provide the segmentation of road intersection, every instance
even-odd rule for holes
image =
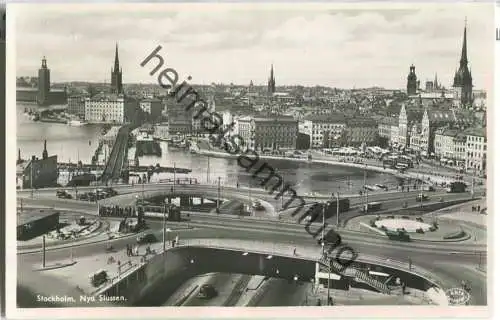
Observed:
[[[474,284],[472,287],[475,304],[486,305],[486,277],[484,273],[474,271],[480,258],[485,263],[486,245],[482,243],[441,243],[421,241],[413,241],[409,243],[395,242],[389,240],[385,237],[372,234],[340,229],[344,241],[359,252],[398,261],[408,261],[409,256],[415,264],[421,265],[443,280],[450,287],[459,286],[462,279]],[[224,239],[259,240],[267,243],[268,250],[273,251],[272,244],[289,243],[299,246],[317,246],[315,240],[305,232],[303,225],[291,222],[268,218],[242,217],[196,213],[192,212],[189,221],[176,223],[168,221],[169,227],[184,227],[174,232],[182,239],[196,238],[201,239]],[[52,206],[96,215],[96,203],[57,199],[54,190],[39,190],[32,199],[29,191],[19,192],[19,197],[23,199],[23,203],[31,205]],[[47,261],[61,260],[72,254],[75,259],[104,252],[108,241],[101,242],[88,242],[69,244],[69,247],[49,248],[47,255]],[[386,209],[400,209],[405,201],[415,203],[415,196],[418,191],[372,194],[373,201],[383,201]],[[115,198],[120,201],[130,201],[143,190],[143,186],[115,186],[114,188],[122,195]],[[23,253],[21,249],[18,255],[19,263],[29,265],[36,264],[40,259],[40,252],[36,250]],[[444,196],[446,201],[460,199],[471,196],[466,194],[447,194],[439,191],[431,195],[431,201]],[[189,192],[201,187],[208,193],[216,191],[216,186],[182,186],[178,185],[175,192]],[[114,246],[118,251],[135,240],[135,236],[111,240]],[[254,196],[266,201],[273,201],[278,208],[280,203],[263,190],[255,190]],[[162,221],[148,220],[149,229],[161,238]],[[231,197],[238,194],[245,194],[245,190],[232,187],[225,187],[225,197]],[[150,184],[144,186],[145,190],[152,191],[165,190],[169,193],[170,189],[167,185]],[[363,199],[358,197],[352,197],[351,204],[362,203]],[[360,213],[347,213],[343,218],[347,218],[351,215]],[[309,197],[309,201],[314,201],[315,197]]]

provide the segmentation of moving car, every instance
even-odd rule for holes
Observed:
[[[94,287],[98,287],[104,283],[108,280],[108,275],[106,270],[100,270],[90,275],[89,278],[90,282]]]
[[[428,201],[429,199],[428,195],[424,194],[425,193],[421,193],[417,195],[416,200],[417,201]]]
[[[337,246],[342,243],[342,241],[341,237],[337,232],[332,229],[331,229],[325,234],[324,238],[322,237],[321,236],[318,240],[318,244],[321,245],[323,242],[324,240],[325,245],[329,245],[333,244]]]
[[[210,299],[216,297],[218,294],[217,290],[215,289],[213,285],[209,284],[203,284],[200,288],[198,295],[199,298],[204,299]]]
[[[71,199],[72,199],[72,196],[65,190],[58,190],[57,192],[56,190],[56,195],[58,198]]]
[[[137,237],[137,243],[140,244],[153,243],[157,241],[157,239],[155,235],[151,233],[146,233],[148,234],[144,234]]]

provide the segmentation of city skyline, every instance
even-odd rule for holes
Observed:
[[[52,82],[86,81],[111,83],[109,72],[113,66],[115,43],[118,43],[124,83],[155,83],[155,79],[138,64],[158,45],[162,45],[167,65],[177,70],[182,80],[191,75],[193,84],[225,83],[266,85],[272,63],[274,67],[277,87],[288,85],[321,86],[344,88],[358,88],[378,86],[393,89],[404,88],[410,65],[414,64],[422,87],[437,74],[439,82],[449,89],[459,63],[465,16],[467,20],[469,66],[472,70],[473,81],[475,89],[487,89],[492,80],[491,67],[493,39],[485,30],[490,26],[493,31],[493,16],[488,18],[489,5],[461,5],[451,12],[442,6],[426,6],[419,10],[401,8],[396,10],[295,10],[279,11],[260,8],[245,14],[227,6],[205,11],[189,6],[176,6],[174,11],[166,11],[155,5],[155,13],[146,6],[138,6],[144,10],[129,11],[135,6],[125,5],[123,9],[101,10],[101,6],[81,6],[81,10],[75,10],[75,5],[59,7],[49,5],[35,11],[28,6],[16,5],[17,76],[35,76],[42,57],[46,55]],[[93,21],[96,17],[102,20],[98,25]],[[325,32],[333,29],[339,32]]]

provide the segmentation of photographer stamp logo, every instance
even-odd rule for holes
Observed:
[[[451,288],[446,291],[446,295],[448,299],[449,304],[452,305],[464,305],[468,303],[471,297],[469,292],[461,288]]]

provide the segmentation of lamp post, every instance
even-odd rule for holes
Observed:
[[[163,234],[163,252],[167,251],[166,250],[166,225],[167,207],[166,198],[165,200],[163,214],[163,228],[162,226],[163,231],[162,236]]]
[[[336,192],[336,222],[338,228],[339,225],[339,192]]]
[[[218,187],[217,191],[218,189],[217,196],[217,207],[216,212],[219,213],[220,213],[220,184],[221,178],[219,175],[218,180]]]
[[[32,200],[34,196],[33,191],[33,166],[34,162],[32,161],[30,165],[30,181],[31,195]]]
[[[211,183],[210,182],[210,156],[208,156],[207,159],[207,184]]]
[[[175,193],[176,178],[176,164],[174,161],[174,170],[173,177],[174,175],[173,189]]]
[[[322,254],[324,257],[325,251],[325,238],[324,240],[325,234],[325,225],[326,227],[325,220],[326,208],[327,202],[323,202],[322,215],[322,237],[321,241],[322,249]]]
[[[474,167],[473,177],[472,178],[471,193],[471,198],[474,198],[474,187],[475,181],[476,167]]]
[[[367,211],[368,205],[368,189],[366,188],[367,172],[367,164],[365,164],[364,171],[364,186],[363,186],[365,194],[365,207]]]
[[[248,196],[249,206],[251,206],[251,186],[250,181],[249,179],[248,186]]]

